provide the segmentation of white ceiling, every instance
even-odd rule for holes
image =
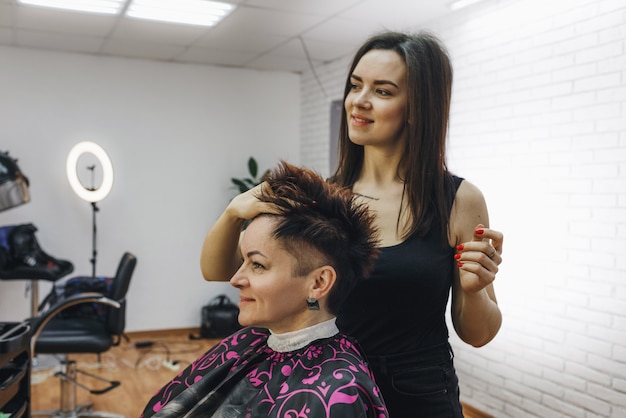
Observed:
[[[19,5],[16,0],[0,0],[0,45],[48,50],[66,51],[99,55],[127,57],[174,62],[218,65],[256,69],[300,72],[308,67],[307,52],[313,65],[349,55],[372,33],[383,29],[406,30],[419,29],[424,23],[451,12],[448,6],[449,0],[225,0],[237,5],[236,9],[219,24],[211,28],[187,25],[168,24],[119,16],[105,16]]]

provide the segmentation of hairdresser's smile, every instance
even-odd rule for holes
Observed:
[[[371,123],[373,123],[373,120],[368,119],[360,115],[352,113],[351,117],[352,123],[355,126],[365,126]]]

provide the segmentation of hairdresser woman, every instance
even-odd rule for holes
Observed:
[[[385,32],[368,39],[357,52],[350,67],[344,90],[344,109],[339,140],[339,163],[333,181],[347,187],[376,214],[381,240],[381,250],[370,279],[359,283],[338,314],[338,326],[362,344],[383,394],[392,418],[436,417],[463,417],[445,316],[450,293],[452,323],[460,339],[475,347],[484,346],[496,336],[502,320],[493,285],[500,264],[503,238],[500,232],[490,229],[486,203],[480,190],[470,182],[448,171],[445,156],[452,86],[452,68],[446,49],[438,39],[429,33],[412,34]]]

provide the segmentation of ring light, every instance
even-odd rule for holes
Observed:
[[[92,142],[85,141],[77,144],[73,147],[68,155],[66,165],[66,171],[68,180],[74,192],[82,199],[88,202],[98,202],[105,198],[111,190],[113,182],[113,170],[111,161],[104,149],[97,144]],[[76,166],[79,158],[83,153],[89,153],[93,154],[101,165],[103,172],[103,177],[101,185],[97,189],[93,190],[84,187],[78,177]]]

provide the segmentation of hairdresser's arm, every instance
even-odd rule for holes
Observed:
[[[483,195],[478,188],[465,180],[458,189],[451,216],[450,231],[453,238],[453,245],[463,247],[457,250],[459,259],[455,261],[455,275],[452,296],[452,317],[454,328],[461,339],[472,346],[479,347],[485,345],[494,338],[501,326],[502,316],[498,306],[493,284],[501,260],[503,237],[500,232],[488,228],[489,222],[487,209]]]
[[[203,243],[200,260],[201,272],[206,281],[228,281],[241,265],[241,257],[238,247],[240,235],[245,220],[250,219],[263,212],[271,212],[271,207],[267,204],[259,201],[256,197],[261,187],[267,187],[265,183],[233,198],[225,210],[208,232]]]

